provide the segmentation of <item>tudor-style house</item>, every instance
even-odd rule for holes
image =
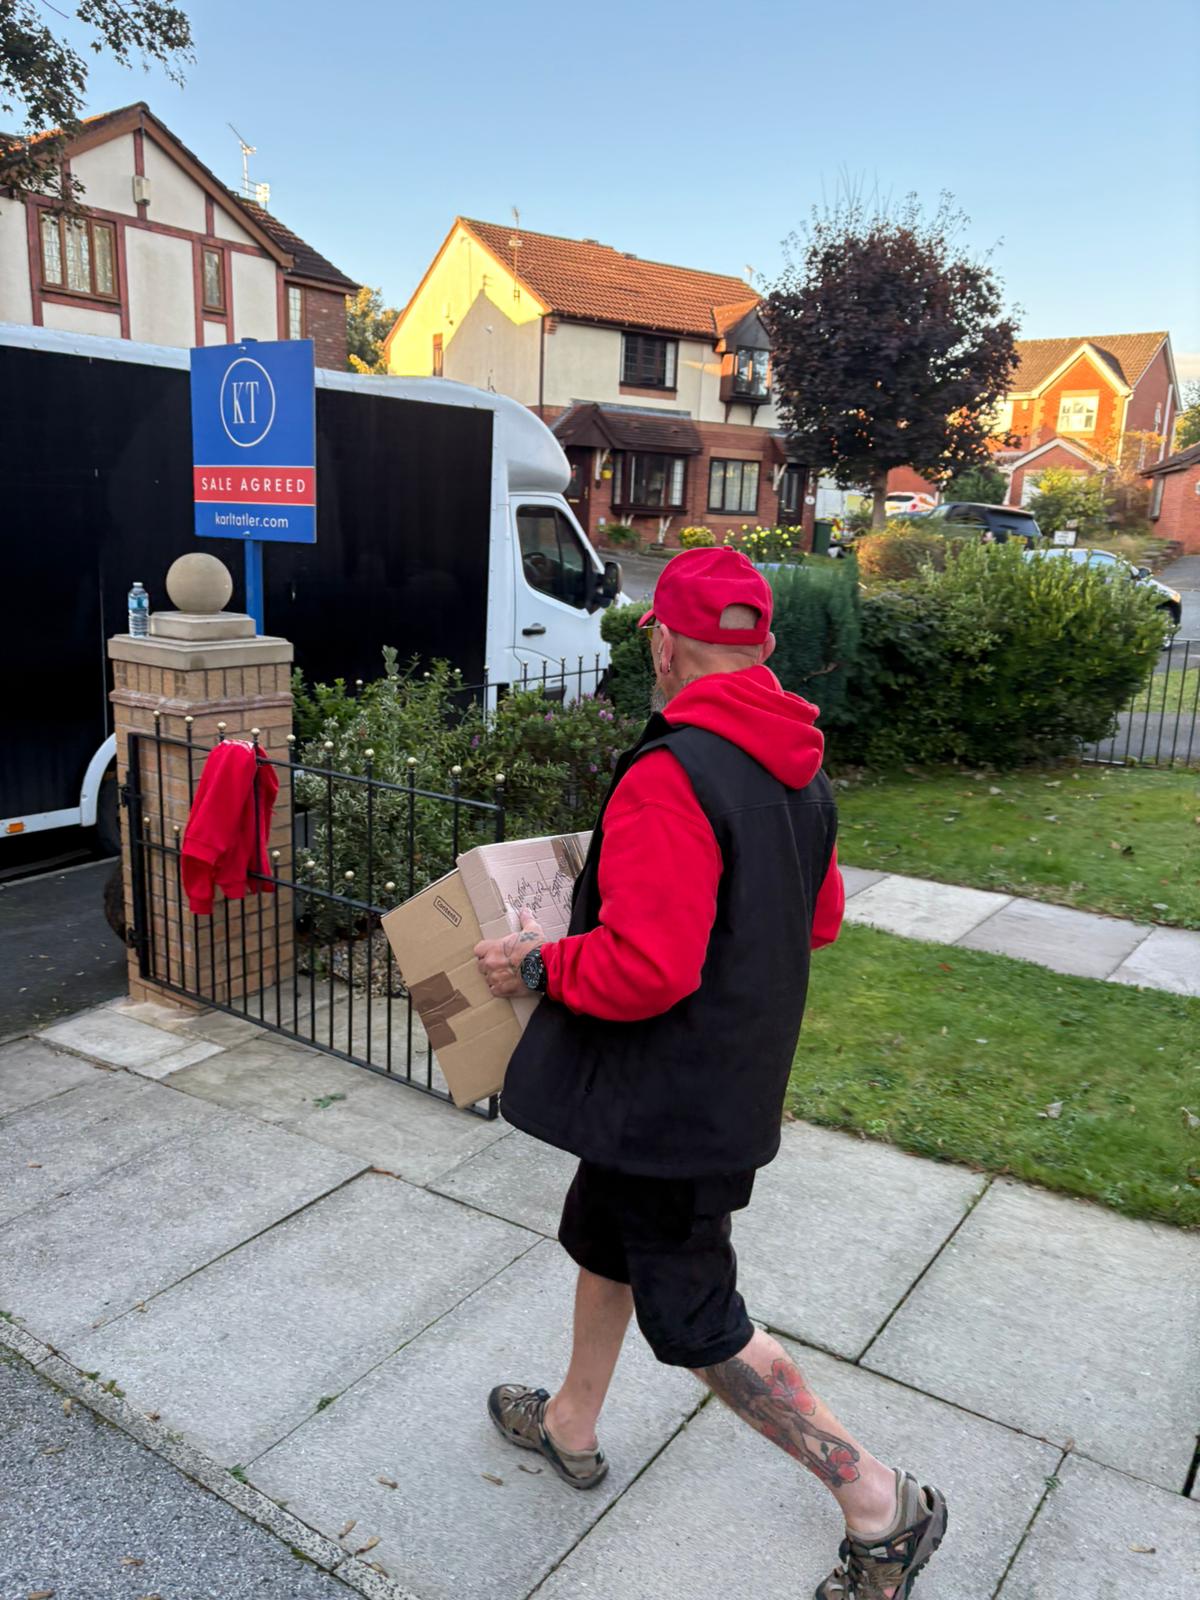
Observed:
[[[771,399],[768,340],[757,311],[759,296],[744,279],[647,261],[593,240],[572,240],[459,217],[385,342],[389,373],[450,378],[508,394],[535,410],[556,432],[573,470],[568,495],[589,535],[614,522],[633,524],[645,538],[677,545],[681,528],[704,524],[718,535],[746,524],[803,521],[806,470],[787,458]]]
[[[345,368],[347,359],[346,297],[359,287],[261,206],[232,192],[154,116],[145,103],[90,118],[65,150],[70,173],[83,185],[79,213],[66,213],[48,198],[6,194],[0,169],[0,321],[184,347],[255,339],[313,338],[318,366]]]

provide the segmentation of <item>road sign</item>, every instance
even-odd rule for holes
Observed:
[[[314,544],[316,537],[315,394],[314,348],[311,339],[260,343],[252,340],[238,344],[198,348],[191,350],[191,388],[196,536]]]

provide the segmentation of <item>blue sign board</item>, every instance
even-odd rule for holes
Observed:
[[[311,339],[259,343],[254,341],[191,350],[191,396],[194,475],[195,527],[198,536],[258,541],[316,542],[315,401],[314,347]]]

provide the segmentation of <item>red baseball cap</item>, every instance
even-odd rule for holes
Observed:
[[[718,546],[685,551],[670,560],[655,586],[652,608],[641,617],[639,626],[646,627],[658,622],[689,639],[712,644],[763,644],[768,639],[773,609],[773,594],[766,580],[742,552]],[[750,628],[721,628],[721,615],[732,605],[750,606],[760,614],[758,624]]]

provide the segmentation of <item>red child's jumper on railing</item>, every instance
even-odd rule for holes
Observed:
[[[227,899],[243,899],[250,890],[273,892],[274,885],[249,876],[269,873],[267,846],[273,809],[280,785],[274,767],[260,758],[257,746],[246,741],[226,740],[208,754],[190,811],[182,842],[182,880],[191,911],[199,916],[212,913],[214,885],[219,886]]]

